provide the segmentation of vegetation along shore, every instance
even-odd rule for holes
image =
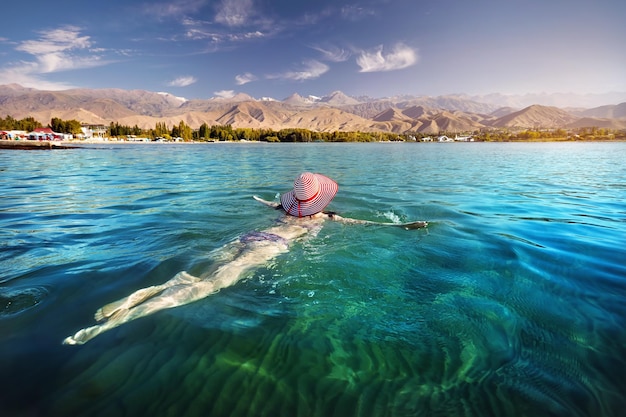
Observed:
[[[32,117],[17,120],[9,116],[0,119],[0,147],[39,148],[52,148],[56,142],[81,141],[156,142],[226,142],[241,141],[264,142],[385,142],[402,141],[425,142],[472,142],[485,141],[496,142],[519,141],[587,141],[626,140],[626,130],[592,127],[545,129],[484,129],[472,131],[441,131],[436,134],[428,134],[420,132],[410,132],[404,133],[380,132],[342,131],[323,132],[297,128],[291,128],[276,130],[265,128],[234,128],[230,125],[214,125],[202,124],[199,129],[193,129],[181,120],[179,124],[169,127],[164,123],[157,123],[153,129],[142,129],[137,126],[126,126],[111,122],[109,126],[82,124],[78,121],[52,118],[46,128]],[[50,143],[36,145],[36,142]]]

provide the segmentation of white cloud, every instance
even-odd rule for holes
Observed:
[[[18,84],[24,87],[53,91],[58,90],[64,90],[74,88],[75,86],[71,84],[63,82],[52,82],[42,79],[37,73],[37,63],[20,63],[20,64],[0,69],[0,84],[9,84],[13,83]]]
[[[213,94],[218,97],[225,98],[231,98],[235,96],[235,92],[232,90],[221,90],[219,91],[215,91]]]
[[[360,68],[360,72],[370,72],[391,71],[406,68],[415,64],[418,60],[418,56],[417,51],[401,43],[397,43],[389,53],[383,53],[383,45],[369,51],[362,51],[356,61]]]
[[[80,28],[69,26],[50,31],[42,32],[42,38],[35,40],[28,40],[19,44],[15,49],[33,55],[37,60],[39,65],[37,67],[38,72],[46,73],[71,69],[91,67],[99,65],[98,63],[99,57],[96,55],[79,57],[73,51],[88,50],[92,44],[90,40],[89,36],[80,36]]]
[[[232,41],[236,41],[253,39],[265,37],[264,33],[257,30],[258,31],[246,32],[239,34],[233,34],[228,38]]]
[[[247,22],[253,12],[253,0],[222,0],[217,8],[217,13],[215,17],[216,22],[229,26],[242,26]]]
[[[18,83],[24,86],[29,87],[52,90],[60,90],[74,87],[68,83],[63,82],[59,83],[47,81],[41,76],[50,73],[71,70],[89,68],[105,65],[111,62],[102,58],[104,50],[100,48],[92,48],[93,43],[88,36],[82,35],[80,28],[73,26],[64,26],[59,28],[40,32],[40,39],[28,40],[17,43],[15,49],[32,56],[32,60],[23,60],[19,62],[7,63],[0,71],[0,83]]]
[[[334,46],[326,47],[316,46],[311,47],[322,54],[324,60],[335,62],[343,62],[349,59],[351,54],[349,51]]]
[[[158,3],[144,6],[144,13],[156,17],[161,20],[170,19],[178,22],[182,28],[182,31],[176,31],[176,27],[166,35],[157,39],[169,42],[178,42],[182,40],[195,42],[199,47],[198,53],[213,53],[236,46],[235,44],[253,41],[264,38],[272,38],[283,30],[282,25],[266,15],[255,4],[256,0],[175,0],[172,4]],[[203,8],[208,6],[214,10],[214,14],[208,18]],[[202,14],[202,18],[197,17]]]
[[[374,10],[366,8],[362,6],[358,5],[348,5],[341,7],[340,12],[341,16],[345,19],[351,21],[358,21],[364,18],[372,16],[376,14]]]
[[[267,78],[274,79],[287,79],[297,81],[301,81],[305,80],[318,78],[329,70],[329,66],[323,63],[316,60],[310,60],[305,62],[302,69],[298,71],[289,71],[284,73],[273,75],[266,76]]]
[[[177,87],[185,87],[193,84],[197,82],[196,78],[192,76],[182,76],[173,80],[168,83],[168,86]]]
[[[237,85],[243,85],[256,80],[258,79],[256,76],[250,73],[243,73],[245,74],[240,74],[235,77],[235,82],[236,80]]]
[[[160,19],[164,18],[179,17],[196,12],[206,3],[206,0],[177,0],[175,1],[169,1],[166,3],[146,3],[143,8],[144,13],[154,16]]]
[[[23,51],[33,55],[39,55],[60,52],[75,49],[85,49],[92,46],[88,36],[79,36],[80,29],[72,26],[66,26],[54,30],[41,32],[41,38],[37,40],[28,40],[21,43],[16,47],[16,50]]]

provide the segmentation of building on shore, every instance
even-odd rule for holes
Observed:
[[[54,132],[51,128],[47,127],[48,128],[37,128],[27,134],[27,139],[32,140],[60,141],[73,139],[73,135],[69,134]]]
[[[28,137],[28,132],[21,130],[3,130],[1,131],[0,132],[0,139],[5,140],[20,140],[27,139]]]
[[[89,139],[102,140],[106,137],[107,129],[106,125],[100,124],[81,124],[81,132],[82,132],[79,136],[80,139]]]

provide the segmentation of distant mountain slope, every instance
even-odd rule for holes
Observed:
[[[339,109],[330,107],[318,107],[320,108],[308,109],[295,113],[288,119],[283,122],[283,127],[300,128],[323,132],[342,131],[370,131],[379,129],[372,129],[372,122],[353,114],[345,112]]]
[[[581,110],[566,111],[556,107],[533,105],[524,108],[496,107],[492,104],[476,102],[474,97],[459,95],[436,97],[421,97],[401,96],[376,99],[365,97],[353,98],[337,90],[323,97],[310,96],[304,97],[295,93],[281,101],[268,98],[257,100],[246,94],[241,93],[228,98],[222,97],[189,100],[166,93],[137,90],[105,89],[76,89],[61,91],[43,91],[11,84],[0,86],[0,115],[20,119],[31,116],[46,125],[53,117],[93,124],[108,124],[112,122],[144,128],[153,128],[157,122],[172,126],[183,121],[194,129],[205,123],[210,125],[227,124],[237,127],[266,128],[277,130],[285,128],[302,128],[317,131],[352,131],[419,132],[434,134],[444,131],[461,133],[491,128],[523,129],[528,128],[601,127],[622,129],[626,122],[626,103]]]
[[[498,118],[506,116],[515,112],[519,110],[519,108],[507,107],[502,107],[490,113],[490,115],[496,118]]]
[[[395,103],[386,99],[373,101],[361,102],[357,104],[341,106],[342,110],[359,116],[368,119],[374,118],[379,114],[384,111],[395,107]]]
[[[477,102],[466,96],[446,95],[448,96],[430,97],[422,97],[406,99],[398,103],[398,107],[405,108],[407,107],[420,106],[473,113],[488,114],[495,110],[497,107],[491,104]]]
[[[307,98],[303,97],[297,93],[293,93],[292,95],[288,97],[283,100],[283,103],[288,104],[299,106],[305,106],[313,104],[318,100],[312,100],[311,98]]]
[[[598,118],[585,117],[577,119],[577,120],[564,127],[571,128],[576,128],[591,127],[613,129],[621,130],[622,129],[626,129],[626,119],[608,119]]]
[[[216,119],[218,124],[225,125],[241,126],[259,128],[280,125],[291,116],[291,112],[284,112],[276,111],[273,106],[266,102],[256,102],[246,101],[234,105],[221,116]]]
[[[359,101],[353,98],[346,95],[340,91],[336,91],[327,96],[321,98],[320,101],[329,105],[334,106],[354,105],[359,103]]]
[[[396,126],[401,126],[405,127],[404,131],[412,131],[431,134],[443,131],[450,131],[465,132],[478,130],[484,126],[480,121],[472,119],[471,115],[460,112],[452,112],[445,110],[431,109],[427,109],[421,106],[415,106],[403,110],[392,108],[385,110],[374,117],[373,120],[377,122],[394,122]],[[482,120],[481,116],[476,118]]]
[[[505,128],[556,128],[566,126],[576,121],[577,117],[555,107],[537,105],[533,105],[499,118],[491,122],[491,126],[496,127]]]
[[[406,115],[400,110],[392,107],[385,110],[373,117],[373,120],[379,122],[386,122],[395,120],[400,121],[408,121],[410,122],[413,118]]]
[[[507,107],[524,108],[534,104],[564,108],[568,107],[573,108],[593,108],[605,105],[612,104],[621,103],[626,101],[626,92],[615,92],[596,94],[576,94],[566,93],[510,95],[498,94],[492,94],[476,96],[464,96],[474,101],[489,104],[498,107]]]
[[[434,109],[430,109],[426,107],[422,106],[413,106],[402,109],[402,113],[409,118],[416,119],[422,117],[426,117],[431,116],[437,114],[438,111]]]
[[[579,113],[583,116],[588,117],[604,118],[615,119],[619,119],[626,118],[626,102],[615,105],[610,105],[602,106],[586,110]]]

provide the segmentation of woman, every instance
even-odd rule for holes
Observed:
[[[83,344],[100,334],[130,321],[152,314],[161,310],[182,306],[206,297],[237,282],[248,272],[265,264],[279,255],[288,251],[291,243],[308,234],[316,234],[325,220],[339,221],[353,224],[370,224],[399,226],[408,229],[427,227],[427,222],[417,222],[401,224],[380,223],[362,220],[344,218],[333,213],[323,211],[337,193],[338,186],[335,181],[321,174],[306,172],[297,176],[292,190],[281,195],[279,203],[270,202],[254,196],[256,200],[276,209],[281,209],[287,214],[278,224],[262,231],[255,231],[247,234],[222,248],[223,253],[234,253],[231,259],[207,276],[196,277],[182,271],[164,284],[143,288],[122,299],[104,306],[96,311],[95,318],[100,324],[82,329],[72,336],[67,337],[62,343],[71,345]]]

